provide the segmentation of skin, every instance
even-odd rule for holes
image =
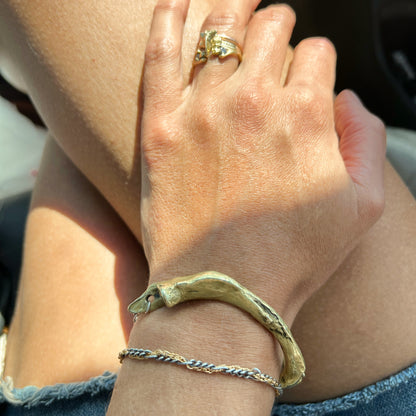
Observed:
[[[119,366],[114,352],[124,347],[132,326],[132,321],[126,309],[133,293],[139,293],[145,289],[147,266],[140,246],[114,211],[97,191],[73,165],[53,140],[49,140],[46,146],[31,204],[26,229],[23,264],[16,307],[8,341],[6,375],[12,375],[16,386],[53,384],[59,379],[61,383],[87,379],[108,370],[117,371]],[[103,341],[107,348],[100,348]]]
[[[302,348],[308,367],[306,380],[295,389],[285,392],[284,401],[304,402],[321,400],[350,392],[366,386],[408,367],[416,361],[416,326],[413,317],[416,312],[416,306],[413,300],[416,289],[415,275],[416,271],[416,260],[414,255],[416,248],[416,201],[389,163],[385,165],[385,209],[381,218],[363,237],[357,246],[322,289],[309,299],[297,316],[292,329]]]
[[[61,3],[54,0],[17,1],[1,0],[0,5],[0,37],[3,45],[15,45],[4,52],[19,78],[24,79],[26,88],[42,117],[53,135],[74,163],[112,205],[140,242],[141,237],[139,212],[140,208],[140,146],[139,142],[140,118],[139,86],[143,64],[144,53],[155,0],[143,1],[129,0],[123,1],[123,7],[111,0],[96,2],[75,6],[70,2]],[[187,39],[184,57],[189,74],[195,43],[195,34],[199,32],[203,19],[212,7],[212,2],[198,0],[191,8],[185,35]],[[110,33],[102,28],[111,28],[112,37],[106,36]],[[90,154],[97,156],[92,161]]]
[[[69,2],[62,4],[53,0],[1,0],[0,5],[0,41],[3,66],[8,68],[9,78],[14,84],[27,91],[52,134],[72,161],[110,203],[140,242],[141,240],[140,218],[137,214],[140,210],[140,107],[139,94],[145,47],[156,0],[137,1],[125,0],[121,5],[111,0],[75,5]],[[195,34],[199,34],[204,18],[216,3],[208,0],[195,0],[191,4],[184,33],[184,82],[188,82],[196,41]],[[288,50],[288,64],[292,53]],[[92,161],[90,154],[97,155]],[[111,27],[111,32],[102,29]]]
[[[387,203],[386,212],[376,228],[364,238],[362,243],[327,286],[312,299],[299,314],[294,330],[302,340],[303,351],[309,363],[308,376],[305,383],[285,396],[288,400],[311,400],[338,394],[362,386],[400,369],[414,361],[415,330],[404,317],[411,316],[415,266],[410,255],[414,250],[415,213],[413,200],[390,168],[387,172]],[[90,82],[79,84],[83,75],[76,71],[77,64],[86,64],[87,54],[75,54],[67,60],[60,59],[62,39],[54,30],[54,21],[45,20],[44,16],[53,11],[53,2],[49,2],[50,8],[36,8],[24,2],[1,2],[2,33],[12,45],[20,44],[22,50],[11,48],[10,52],[26,81],[29,91],[48,122],[58,134],[58,140],[89,176],[97,186],[118,209],[119,213],[126,207],[133,214],[122,214],[123,218],[137,234],[137,205],[129,199],[137,192],[137,180],[131,172],[134,147],[125,133],[135,131],[137,107],[137,80],[140,75],[140,57],[137,66],[130,64],[125,68],[126,78],[112,92],[113,84],[106,82],[110,73],[119,73],[119,60],[113,60],[112,45],[106,46],[110,50],[94,49],[101,59],[102,66],[90,64],[95,70],[94,77],[98,80],[100,88],[93,89]],[[403,292],[399,302],[391,302],[391,310],[387,317],[378,313],[367,312],[364,323],[357,314],[366,304],[384,306],[384,289],[388,290],[392,274],[398,275]],[[89,31],[77,34],[70,23],[77,11],[65,9],[59,17],[67,23],[69,43],[83,47],[80,41]],[[133,101],[136,108],[135,112],[128,111],[120,118],[121,113],[117,113],[117,132],[111,131],[112,113],[120,103],[126,103],[126,110]],[[38,378],[37,384],[62,381],[62,372],[48,373],[41,361],[38,366],[45,369]],[[30,214],[34,224],[50,224],[49,217],[56,216],[46,198],[45,206],[50,206],[43,217]],[[389,325],[392,340],[396,341],[386,360],[385,335],[381,328],[383,324]],[[81,366],[93,358],[91,353],[83,363],[76,359],[72,376],[74,380],[87,377]],[[136,13],[137,3],[129,9],[118,11],[125,20]],[[121,16],[108,12],[107,21],[115,29]],[[341,313],[345,293],[351,293],[348,314]],[[92,150],[105,162],[94,164],[88,156]],[[101,366],[110,369],[116,366],[115,359],[101,361]],[[21,370],[23,375],[17,385],[23,385],[30,380],[28,371]],[[350,369],[342,364],[352,362],[352,357],[357,366],[352,379]],[[62,104],[66,118],[58,118],[56,102]],[[27,257],[28,273],[38,260],[33,256]],[[38,84],[31,84],[29,70],[36,70]],[[144,49],[144,42],[139,41],[130,58]],[[324,318],[327,325],[316,328],[316,316]],[[16,323],[13,337],[24,339]],[[89,329],[101,327],[96,320],[89,321]],[[31,40],[31,49],[25,49],[24,35]],[[326,356],[324,371],[318,368],[322,356]],[[397,273],[397,264],[407,264],[406,268]],[[194,34],[200,29],[196,27],[189,37],[195,45]],[[19,380],[19,371],[10,370],[10,374]],[[140,16],[150,16],[151,4],[145,3],[149,10]],[[53,278],[60,274],[47,265]],[[320,355],[324,345],[331,354]],[[390,254],[387,268],[384,249]],[[123,37],[127,50],[132,43]],[[49,287],[46,283],[39,283],[38,289]],[[28,245],[34,235],[28,230]],[[367,366],[369,358],[378,365]],[[101,368],[95,367],[88,374],[98,372]],[[98,329],[91,337],[102,335]],[[403,244],[403,235],[407,236],[407,245]],[[86,279],[95,282],[87,272]],[[340,327],[344,328],[342,332],[333,330]],[[384,241],[382,247],[374,242]],[[47,250],[48,244],[42,244],[43,249]],[[363,282],[362,275],[370,276]],[[361,326],[357,332],[357,320]],[[328,306],[327,298],[333,300]],[[123,259],[124,251],[118,255]],[[84,85],[80,92],[78,85]],[[360,268],[354,268],[358,261]],[[77,206],[72,198],[71,204]],[[45,161],[53,159],[51,155]]]
[[[203,26],[211,27],[232,9],[241,11],[227,34],[238,40],[245,32],[244,61],[229,60],[220,66],[215,59],[201,67],[189,85],[183,87],[180,53],[187,1],[172,3],[161,0],[155,11],[146,53],[143,83],[144,101],[141,136],[142,148],[142,213],[143,244],[149,266],[149,283],[206,270],[217,270],[238,278],[239,282],[267,301],[291,325],[302,304],[327,280],[362,235],[381,215],[384,203],[383,180],[385,136],[381,122],[367,111],[352,93],[346,91],[333,100],[335,76],[335,50],[326,39],[307,39],[296,47],[285,85],[279,83],[294,20],[294,12],[286,6],[274,6],[259,12],[248,21],[251,9],[222,3],[207,19]],[[132,360],[125,360],[117,380],[108,414],[130,414],[132,408],[156,415],[170,411],[176,414],[270,414],[274,398],[269,392],[252,390],[246,402],[246,392],[229,383],[226,389],[216,380],[193,379],[190,374],[164,368],[156,362],[142,367]],[[198,304],[143,317],[132,329],[129,346],[155,349],[159,344],[169,351],[185,351],[209,362],[229,359],[252,363],[252,344],[272,348],[270,336],[253,334],[248,317],[239,319],[228,312],[229,305]],[[280,368],[279,355],[265,351],[258,362],[261,368]],[[201,395],[211,404],[209,410],[200,399]],[[163,40],[169,38],[169,49],[163,49]]]

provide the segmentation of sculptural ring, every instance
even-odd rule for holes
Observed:
[[[242,48],[237,41],[225,35],[218,34],[216,30],[208,30],[199,34],[201,38],[194,58],[193,65],[196,65],[207,62],[208,58],[213,57],[224,58],[228,56],[236,56],[239,60],[240,63],[242,59]]]

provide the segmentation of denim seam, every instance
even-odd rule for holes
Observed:
[[[416,364],[396,374],[374,384],[357,391],[348,394],[337,398],[315,403],[310,403],[298,405],[282,404],[277,404],[271,416],[320,416],[328,412],[333,412],[351,409],[359,404],[368,404],[379,395],[388,391],[404,383],[406,383],[416,378]]]

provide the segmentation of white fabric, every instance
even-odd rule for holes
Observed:
[[[7,335],[6,333],[2,333],[0,336],[0,380],[3,379],[3,378],[5,363],[6,348],[7,342]]]
[[[410,190],[416,198],[416,132],[399,128],[388,127],[387,130],[387,152],[388,158]]]
[[[36,171],[39,167],[42,153],[47,133],[45,129],[36,126],[28,119],[19,113],[15,107],[6,100],[0,97],[0,200],[32,189],[34,184]]]

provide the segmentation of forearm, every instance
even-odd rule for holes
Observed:
[[[58,2],[54,0],[32,1],[5,0],[0,3],[0,39],[9,66],[10,78],[14,76],[16,84],[23,84],[46,124],[64,151],[79,169],[93,184],[110,203],[137,238],[141,241],[140,220],[140,136],[141,110],[140,89],[145,47],[156,0],[124,1],[120,4],[110,0],[103,0],[99,2]],[[187,82],[202,22],[216,3],[209,0],[192,0],[184,32],[183,61]],[[292,53],[290,49],[281,79],[285,79]]]
[[[25,233],[25,247],[15,312],[8,339],[5,376],[12,376],[16,388],[34,384],[40,387],[57,383],[81,381],[101,374],[105,371],[117,371],[119,367],[116,352],[125,346],[132,324],[126,308],[131,299],[131,294],[144,290],[147,274],[145,260],[135,239],[103,198],[69,161],[53,140],[48,140],[33,196]]]
[[[58,2],[54,0],[37,1],[27,0],[23,1],[5,0],[0,3],[0,38],[13,66],[24,81],[30,96],[48,127],[69,157],[113,206],[136,236],[140,239],[140,223],[138,214],[140,207],[140,118],[139,89],[145,49],[155,0],[115,2],[111,0],[96,2]],[[189,71],[201,24],[212,5],[212,0],[194,0],[192,5],[185,35],[185,61]]]
[[[161,39],[168,37],[173,50],[180,50],[184,17],[187,5],[184,0],[174,14],[166,13],[166,7],[157,9],[149,40],[144,80],[145,109],[143,113],[142,144],[144,167],[144,194],[142,211],[144,246],[149,264],[150,283],[170,277],[210,269],[231,274],[233,267],[239,282],[252,290],[275,300],[270,306],[290,317],[296,316],[296,308],[326,281],[362,233],[377,219],[383,210],[382,166],[385,136],[382,124],[364,109],[356,96],[348,92],[337,97],[336,131],[333,120],[333,85],[335,78],[335,50],[326,39],[309,39],[298,45],[288,77],[286,96],[276,82],[275,66],[265,67],[261,58],[275,53],[277,69],[283,67],[282,48],[266,51],[259,57],[257,46],[266,35],[273,46],[288,42],[294,23],[294,13],[284,6],[270,8],[251,17],[245,35],[245,59],[239,67],[232,62],[222,65],[223,77],[219,87],[213,86],[217,68],[208,62],[193,80],[192,88],[184,92],[181,83],[178,61],[157,53]],[[269,414],[273,402],[259,392],[243,409],[234,407],[246,393],[231,385],[226,394],[214,384],[201,384],[175,369],[158,384],[165,371],[152,364],[140,373],[140,382],[134,383],[139,366],[130,362],[122,371],[113,399],[113,409],[133,412],[131,397],[140,411],[151,409],[157,414],[170,412],[183,414],[208,413]],[[202,343],[201,333],[213,331],[213,337],[223,340],[223,332],[215,333],[216,317],[205,312],[199,315],[211,318],[195,331],[188,331],[195,315],[189,308],[182,315],[161,315],[153,324],[145,317],[132,332],[131,346],[148,349],[183,349],[178,354],[195,356],[189,344],[202,355],[212,352],[212,346]],[[269,132],[265,126],[276,128],[277,122],[268,123],[267,113],[275,115],[277,101],[287,117],[292,114],[291,128]],[[249,360],[253,353],[234,331],[235,338],[224,342],[232,346],[232,354],[238,348],[238,358]],[[229,123],[212,123],[213,102],[222,122],[229,110]],[[208,412],[197,400],[205,393],[212,407]],[[263,337],[244,338],[247,343],[264,344]],[[255,79],[257,70],[257,83],[250,86],[244,77],[247,73]],[[239,73],[245,79],[239,88],[233,84]],[[305,145],[305,131],[310,133],[313,146]],[[235,320],[226,313],[227,330]],[[236,40],[242,33],[236,28],[230,35]],[[177,325],[186,328],[185,334],[176,334]],[[310,106],[313,90],[317,94],[314,107]],[[192,389],[193,401],[188,401],[187,388]],[[164,391],[156,406],[155,398],[158,391]],[[268,95],[272,85],[276,87],[275,96]],[[206,43],[213,32],[203,32]],[[168,90],[160,85],[160,80],[171,86]],[[183,386],[175,386],[176,374]],[[226,16],[229,11],[225,5],[221,10]],[[359,128],[346,129],[353,122]],[[322,108],[328,109],[324,122]],[[233,85],[228,97],[227,84]],[[202,356],[201,360],[208,361],[213,358]],[[243,10],[239,23],[246,17]],[[258,133],[246,136],[253,129]],[[274,82],[266,83],[268,75]],[[136,345],[144,341],[151,345]]]

